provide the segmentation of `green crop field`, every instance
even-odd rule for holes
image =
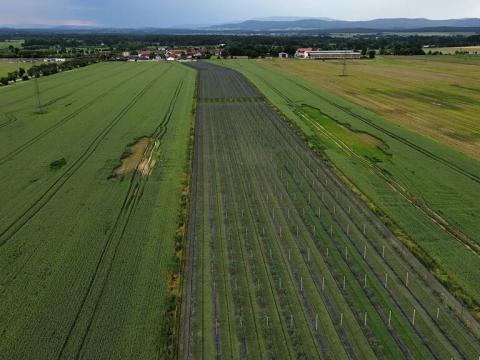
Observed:
[[[331,169],[327,162],[314,153],[247,80],[237,72],[210,64],[194,64],[199,71],[191,214],[187,254],[180,348],[180,358],[329,359],[476,358],[480,350],[478,325],[385,226],[379,217],[368,208]],[[352,139],[356,136],[329,123],[326,127],[339,136]],[[363,150],[379,141],[360,134]],[[250,67],[250,61],[234,64],[237,68]],[[314,117],[313,110],[304,111]]]
[[[13,60],[4,60],[0,59],[0,77],[6,76],[9,72],[12,72],[18,70],[21,68],[27,70],[34,65],[38,64],[40,62],[25,62]]]
[[[336,75],[343,63],[331,62],[225,60],[184,64],[165,62],[105,62],[0,88],[0,359],[379,359],[478,359],[480,349],[480,277],[480,245],[478,215],[480,208],[480,168],[472,138],[462,137],[455,142],[428,127],[443,127],[452,133],[469,126],[477,100],[476,82],[468,82],[467,67],[475,78],[477,63],[473,57],[451,57],[447,60],[411,58],[412,72],[425,81],[407,80],[409,62],[401,57],[348,65],[346,78]],[[458,120],[451,123],[421,96],[444,96],[443,104],[456,111]],[[428,119],[418,128],[384,110],[387,106]],[[403,90],[398,103],[389,98],[389,80]],[[448,78],[459,88],[456,98],[440,73],[448,70]],[[377,66],[379,70],[371,85],[379,89],[362,97]]]
[[[0,359],[44,359],[103,358],[132,359],[169,358],[173,357],[176,322],[175,310],[180,283],[181,244],[190,148],[195,71],[179,64],[139,63],[103,63],[39,79],[40,107],[35,94],[35,81],[0,89],[0,316]]]
[[[333,81],[333,76],[313,77],[309,82],[284,69],[290,66],[298,70],[304,64],[306,77],[312,67],[323,67],[340,69],[340,65],[295,61],[285,65],[253,61],[223,61],[223,65],[237,69],[248,77],[285,116],[299,129],[310,145],[325,155],[337,169],[365,198],[409,247],[454,294],[479,316],[480,312],[480,280],[477,270],[480,266],[480,225],[477,218],[480,208],[480,167],[479,161],[458,152],[445,144],[433,141],[390,118],[387,114],[383,116],[349,100],[348,92],[328,90],[321,84]],[[406,59],[392,59],[401,63],[398,70],[405,73]],[[354,82],[354,75],[345,80],[337,75],[337,82]],[[350,67],[350,74],[355,72],[352,68],[372,65],[355,65]],[[477,66],[471,66],[474,76]],[[413,65],[422,60],[414,58]],[[441,61],[440,66],[451,66]],[[473,90],[470,97],[475,98],[476,94]],[[393,80],[391,89],[397,85]],[[462,64],[458,71],[464,71]],[[366,86],[360,80],[360,86]]]

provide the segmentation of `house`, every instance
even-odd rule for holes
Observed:
[[[312,51],[317,51],[320,49],[308,48],[298,48],[295,54],[296,59],[297,58],[306,58],[308,57],[308,53]]]
[[[289,57],[289,54],[284,52],[280,52],[278,55],[279,58],[284,59],[285,59]]]
[[[122,57],[125,58],[129,58],[130,56],[130,52],[128,51],[123,51],[122,53]]]

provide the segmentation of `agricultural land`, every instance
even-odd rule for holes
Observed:
[[[102,41],[71,43],[67,37],[60,47],[53,38],[47,42],[48,52],[58,48],[77,54],[82,67],[59,72],[39,71],[34,78],[0,87],[0,359],[472,359],[480,356],[480,227],[479,223],[480,203],[480,58],[473,55],[382,57],[353,61],[314,61],[235,58],[235,51],[245,50],[246,57],[269,51],[266,46],[250,45],[262,38],[237,38],[220,50],[218,39],[208,48],[171,49],[154,47],[133,54],[118,50],[96,57],[89,50],[106,48]],[[233,59],[193,61],[195,55],[209,57],[222,51]],[[0,62],[0,74],[16,70],[17,63]],[[35,48],[34,38],[25,44]]]
[[[480,244],[478,219],[480,186],[480,171],[478,152],[467,150],[478,148],[478,117],[474,110],[478,105],[478,84],[467,79],[477,77],[480,68],[474,60],[457,60],[452,64],[451,60],[430,62],[422,58],[393,58],[380,61],[378,65],[360,62],[347,65],[348,76],[341,76],[343,63],[301,62],[231,61],[223,63],[244,73],[294,125],[311,146],[328,158],[340,174],[351,183],[370,205],[434,274],[468,307],[479,316],[480,282],[477,270],[480,266]],[[470,123],[469,136],[460,137],[456,142],[444,133],[465,130]],[[445,67],[451,70],[442,82],[438,85]],[[410,73],[417,74],[421,81],[411,79]],[[403,95],[393,94],[396,87]],[[415,117],[420,118],[416,124],[410,120]],[[434,130],[428,131],[425,122]],[[442,106],[437,107],[436,102],[443,102]],[[453,93],[459,87],[459,93]]]
[[[231,358],[334,359],[465,358],[476,358],[480,350],[478,324],[386,226],[380,216],[371,210],[337,173],[328,161],[313,151],[267,100],[264,94],[297,118],[298,126],[310,131],[311,141],[318,145],[324,140],[301,115],[313,117],[312,122],[321,124],[325,111],[317,101],[308,105],[288,98],[310,94],[289,82],[290,78],[249,61],[227,62],[222,64],[237,68],[258,85],[258,89],[236,71],[205,63],[192,65],[199,71],[198,84],[191,213],[188,235],[179,358]],[[358,152],[362,149],[374,156],[375,149],[387,146],[380,137],[361,132],[347,134],[359,142]],[[392,156],[386,149],[379,159]],[[336,127],[333,119],[327,127]]]
[[[38,79],[38,92],[34,81],[0,89],[0,251],[0,359],[172,358],[174,351],[177,300],[180,289],[181,246],[187,197],[195,71],[179,64],[155,63],[103,63]]]

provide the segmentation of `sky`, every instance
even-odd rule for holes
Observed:
[[[106,27],[169,27],[191,25],[218,24],[255,18],[279,16],[327,17],[344,20],[367,20],[375,18],[410,17],[424,17],[432,19],[441,19],[475,17],[480,17],[480,0],[361,0],[361,7],[356,0],[184,0],[13,0],[0,0],[0,25],[80,25]]]

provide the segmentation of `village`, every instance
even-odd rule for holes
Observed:
[[[161,47],[154,49],[144,49],[136,51],[123,51],[117,54],[111,54],[111,60],[122,61],[189,61],[201,59],[207,59],[213,57],[222,57],[224,43],[222,44],[218,47],[213,48],[201,47],[169,48]]]

